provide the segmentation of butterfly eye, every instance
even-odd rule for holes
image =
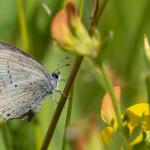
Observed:
[[[60,78],[58,77],[60,76],[56,73],[52,73],[52,77],[56,79]]]

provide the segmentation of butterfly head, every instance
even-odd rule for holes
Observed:
[[[54,72],[53,71],[50,75],[49,73],[49,82],[50,82],[49,86],[50,84],[49,88],[49,92],[50,94],[54,92],[53,91],[57,92],[60,91],[58,88],[59,81],[63,81],[65,80],[61,78],[61,74],[59,70],[64,67],[67,66],[69,66],[69,64],[61,64],[63,65],[58,65]]]
[[[52,94],[54,90],[55,91],[58,90],[58,84],[60,80],[61,77],[60,72],[56,71],[54,72],[50,74],[49,74],[48,78],[49,84],[48,90],[49,88],[49,93]]]
[[[53,74],[52,72],[52,77],[57,80],[61,79],[60,78],[60,72],[54,72]]]
[[[58,66],[56,69],[51,75],[53,79],[56,84],[55,84],[57,88],[58,84],[58,81],[62,81],[64,79],[61,79],[61,74],[59,70],[60,69],[66,66],[69,66],[69,64],[65,64]]]

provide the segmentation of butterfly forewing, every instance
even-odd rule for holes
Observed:
[[[47,94],[48,86],[47,79],[46,75],[48,74],[47,70],[44,67],[29,56],[23,52],[18,49],[14,47],[1,42],[0,43],[0,117],[6,121],[10,119],[17,118],[19,118],[25,114],[31,109],[35,112],[38,111],[39,106],[41,105],[42,101]]]

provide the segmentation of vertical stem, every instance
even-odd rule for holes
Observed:
[[[19,21],[21,33],[22,42],[23,48],[26,52],[29,52],[29,42],[27,28],[25,20],[26,20],[25,17],[23,5],[23,0],[17,0],[18,13],[19,17]]]
[[[65,104],[67,100],[68,95],[72,84],[78,71],[78,70],[83,59],[84,58],[79,56],[77,57],[76,58],[75,63],[69,76],[68,82],[67,83],[64,89],[63,94],[61,97],[56,109],[51,122],[45,137],[41,150],[45,150],[47,149],[50,142],[54,133],[54,131],[56,127],[57,123],[59,119]]]
[[[145,82],[146,82],[147,94],[149,107],[149,116],[150,114],[150,78],[148,77],[146,77]]]
[[[50,142],[54,133],[55,129],[61,114],[64,106],[67,100],[68,95],[71,87],[76,76],[83,59],[83,57],[81,56],[77,56],[73,67],[69,76],[68,82],[66,83],[63,93],[65,96],[65,97],[62,95],[59,102],[52,119],[47,132],[42,145],[41,150],[45,150],[47,149]],[[91,19],[90,29],[89,30],[89,34],[92,35],[93,33],[93,28],[98,24],[93,23],[92,19],[93,20],[94,18],[95,22],[99,23],[98,22],[103,11],[106,4],[106,1],[108,0],[96,0],[99,1],[100,5],[100,7],[92,8],[95,9],[103,9],[100,11],[93,11],[95,12]],[[99,18],[97,17],[95,18],[94,16],[98,15],[95,13],[98,12],[99,12]],[[98,21],[96,21],[97,19]]]
[[[110,79],[109,78],[106,72],[102,62],[101,61],[101,65],[100,66],[104,80],[106,84],[106,87],[111,97],[113,105],[116,115],[117,120],[119,127],[120,130],[122,127],[122,121],[121,114],[119,106],[117,102],[117,99],[114,91],[113,86]]]
[[[1,131],[2,131],[2,135],[5,145],[6,149],[8,150],[12,150],[12,144],[11,137],[8,126],[6,124]]]
[[[38,123],[34,122],[33,121],[32,126],[34,134],[35,150],[39,150],[41,145],[41,136],[40,127]],[[38,119],[38,118],[37,117],[37,119]]]
[[[72,107],[73,95],[73,84],[72,87],[70,91],[70,96],[68,104],[68,108],[67,113],[65,125],[64,135],[63,139],[62,150],[67,150],[67,143],[66,132],[68,125],[69,127],[71,116]],[[80,14],[79,15],[81,20],[82,20],[84,7],[84,0],[80,0]]]
[[[80,0],[80,13],[79,14],[81,20],[83,16],[84,4],[84,0]]]
[[[71,117],[72,108],[73,98],[73,84],[70,91],[70,95],[68,105],[67,113],[65,125],[64,135],[62,147],[62,150],[67,150],[67,144],[66,131],[70,123]]]

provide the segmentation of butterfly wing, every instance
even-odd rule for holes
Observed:
[[[48,86],[47,77],[48,73],[46,69],[40,64],[37,62],[30,56],[18,49],[12,46],[5,43],[0,42],[0,117],[6,121],[10,119],[16,118],[20,118],[30,110],[32,110],[36,113],[38,111],[39,107],[43,101],[44,97],[48,94]]]

